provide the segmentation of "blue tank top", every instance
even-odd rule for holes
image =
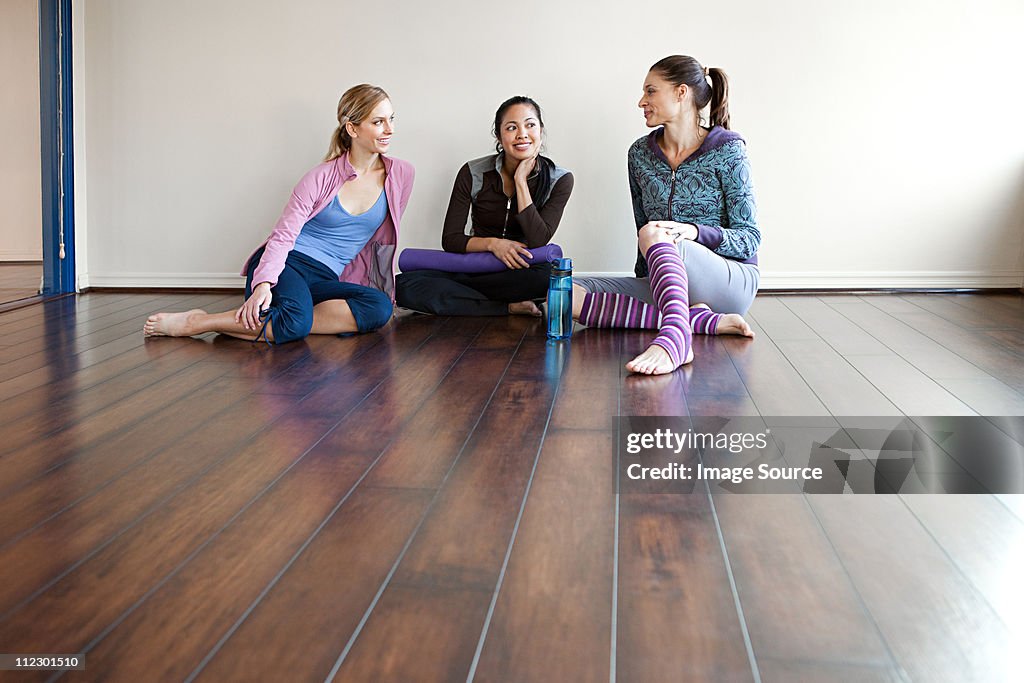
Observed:
[[[324,264],[339,276],[347,264],[359,253],[386,218],[388,210],[387,198],[383,189],[372,208],[361,214],[353,215],[344,209],[337,196],[320,212],[308,221],[301,229],[294,246],[294,250],[311,257]]]

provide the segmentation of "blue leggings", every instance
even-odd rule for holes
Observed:
[[[272,299],[269,315],[275,343],[280,344],[305,338],[310,332],[313,322],[313,307],[321,302],[338,299],[346,301],[355,319],[359,332],[370,332],[386,324],[392,315],[393,307],[389,297],[379,290],[361,285],[339,281],[336,274],[325,265],[306,255],[293,250],[288,254],[285,266],[278,278],[277,284],[271,289]],[[251,296],[253,274],[265,250],[261,249],[251,259],[247,272],[245,295],[246,299]]]

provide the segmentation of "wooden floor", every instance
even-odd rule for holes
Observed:
[[[237,297],[89,293],[0,315],[0,653],[85,653],[87,666],[62,678],[99,681],[640,681],[1020,681],[1018,655],[1024,635],[1024,503],[1017,496],[613,494],[615,415],[1024,415],[1024,297],[1007,295],[761,296],[750,313],[758,339],[696,338],[694,365],[659,379],[625,375],[622,363],[648,343],[651,333],[583,329],[568,345],[547,345],[539,322],[526,318],[448,319],[405,314],[378,334],[319,338],[275,348],[226,338],[144,340],[139,329],[151,310],[237,306]],[[54,672],[0,674],[0,680],[50,680]]]
[[[35,296],[39,292],[41,278],[43,274],[43,263],[0,263],[0,304],[4,304]]]

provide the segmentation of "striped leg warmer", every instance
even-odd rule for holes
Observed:
[[[662,315],[656,306],[623,294],[608,292],[594,292],[586,294],[579,319],[580,323],[589,327],[639,329],[660,329],[662,322]],[[722,314],[715,313],[704,306],[689,308],[689,319],[694,334],[715,335]]]
[[[694,334],[714,335],[717,334],[717,326],[723,314],[716,313],[703,306],[691,307],[689,310],[689,319],[692,330]]]
[[[579,318],[579,322],[590,327],[642,329],[660,329],[661,315],[656,306],[623,294],[607,292],[595,292],[586,294]]]
[[[670,243],[658,243],[651,246],[646,255],[649,267],[651,285],[655,300],[663,318],[659,334],[652,343],[664,349],[676,367],[683,364],[690,352],[692,333],[689,321],[688,292],[687,276],[685,266],[674,245]]]

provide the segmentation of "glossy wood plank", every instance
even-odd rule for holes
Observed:
[[[820,338],[842,355],[859,354],[882,354],[889,353],[890,349],[872,335],[828,305],[825,301],[816,297],[784,297],[779,300],[789,309]]]
[[[36,325],[40,320],[47,319],[53,320],[73,316],[80,312],[84,313],[94,307],[112,305],[118,302],[124,302],[137,300],[139,295],[121,294],[86,294],[72,297],[63,297],[7,312],[0,313],[0,334],[8,334],[24,328]]]
[[[471,665],[474,647],[487,611],[491,591],[443,586],[435,586],[428,590],[412,585],[392,583],[380,598],[362,634],[348,657],[344,659],[332,680],[340,683],[352,681],[464,681]]]
[[[902,358],[891,355],[857,355],[846,358],[850,364],[855,368],[906,415],[972,415],[977,414],[970,407],[940,386],[937,382]]]
[[[1017,391],[1024,391],[1024,358],[1019,354],[993,342],[981,332],[967,330],[929,312],[901,314],[902,321],[991,376],[995,377]]]
[[[525,316],[502,316],[489,319],[487,326],[474,341],[474,348],[479,350],[490,349],[504,350],[507,346],[509,339],[521,339],[525,336],[535,337],[545,335],[544,320]],[[413,318],[422,317],[417,314]]]
[[[38,284],[34,285],[30,284],[26,287],[0,287],[0,304],[15,302],[37,296],[39,293],[39,288]],[[34,281],[38,283],[38,278]]]
[[[346,466],[322,486],[331,490],[337,502],[329,511],[317,506],[317,513],[306,517],[301,509],[292,513],[281,508],[281,501],[294,494],[279,494],[276,487],[266,494],[275,501],[264,505],[264,498],[212,543],[208,549],[184,569],[181,577],[169,582],[166,597],[151,598],[126,622],[132,626],[120,627],[97,645],[93,654],[116,663],[115,672],[121,669],[143,671],[153,667],[175,678],[198,665],[209,649],[209,642],[225,632],[276,575],[276,568],[291,560],[292,554],[282,554],[287,547],[293,553],[318,531],[318,525],[337,510],[363,472]],[[291,474],[318,469],[336,460],[361,463],[363,468],[376,457],[439,382],[474,337],[466,331],[478,330],[486,324],[480,319],[467,319],[435,334],[422,347],[416,361],[400,364],[303,458]],[[177,650],[181,661],[166,665],[155,654],[133,645],[159,636],[162,628],[145,615],[162,613],[167,610],[187,614],[195,613],[197,600],[204,612],[187,643],[179,642]],[[236,570],[226,577],[217,573],[226,560],[242,551],[234,549],[258,529],[273,528],[274,523],[291,532],[273,552],[273,560],[260,561],[246,574]],[[224,581],[231,582],[230,600],[216,598],[224,591]],[[277,517],[271,522],[269,516],[275,508]],[[208,600],[200,597],[209,589]]]
[[[688,494],[620,494],[617,648],[617,681],[749,681],[753,678],[708,499],[703,491]]]
[[[825,342],[820,340],[793,340],[778,342],[779,347],[817,396],[833,415],[862,415],[867,416],[900,414],[899,409],[844,358]]]
[[[43,267],[41,262],[37,263],[0,263],[0,304],[16,301],[38,294],[43,274]]]
[[[1024,415],[1024,393],[1014,390],[998,379],[990,377],[978,379],[936,379],[935,381],[950,393],[981,415],[996,416],[1015,416]]]
[[[753,647],[759,661],[764,657],[785,661],[812,660],[839,665],[893,667],[894,663],[876,626],[802,494],[751,495],[723,493],[715,496],[715,502]]]
[[[1018,354],[1024,355],[1024,332],[1016,329],[1010,329],[1006,330],[986,330],[982,333],[985,338],[993,340],[1002,346]]]
[[[392,579],[339,670],[339,680],[366,675],[381,666],[382,659],[400,650],[402,659],[390,669],[392,675],[407,679],[422,675],[422,662],[429,661],[434,670],[468,672],[483,622],[541,442],[541,435],[549,415],[557,380],[542,375],[545,339],[534,337],[524,341],[490,404]],[[453,626],[452,640],[407,631],[405,624],[432,617],[438,623],[451,619],[461,614],[465,620]]]
[[[462,454],[441,490],[440,497],[399,568],[392,582],[420,585],[444,584],[473,586],[489,591],[493,588],[522,497],[541,443],[541,437],[554,397],[555,381],[537,381],[545,350],[545,341],[534,337],[524,340]]]
[[[364,613],[422,515],[433,492],[413,489],[403,490],[360,486],[268,593],[199,671],[198,681],[251,680],[324,680]]]
[[[1008,312],[1004,313],[997,309],[982,310],[975,306],[971,306],[961,299],[964,295],[950,294],[937,297],[924,294],[905,294],[900,297],[908,302],[942,317],[964,328],[977,330],[1005,328],[1019,323],[1015,316]]]
[[[58,346],[48,346],[16,360],[0,365],[0,382],[10,379],[39,368],[52,364],[62,369],[76,370],[113,357],[125,351],[143,344],[147,341],[141,332],[142,319],[139,320],[139,331],[129,330],[115,339],[105,340],[94,339],[87,341],[68,339],[66,348]]]
[[[62,297],[11,310],[0,312],[0,336],[14,333],[24,328],[33,326],[40,320],[47,317],[56,318],[75,312],[77,301],[80,297]]]
[[[43,321],[37,326],[10,333],[6,338],[20,345],[21,348],[0,352],[0,362],[7,362],[25,355],[41,348],[47,348],[67,342],[68,337],[75,339],[99,333],[113,328],[130,332],[142,331],[135,325],[143,322],[154,306],[173,308],[189,305],[189,302],[209,302],[209,296],[164,295],[138,302],[131,301],[100,315],[84,313],[75,315],[73,333],[69,335],[64,333],[65,327],[48,325]]]
[[[809,496],[809,501],[896,658],[897,664],[915,681],[1009,680],[1017,669],[1009,633],[985,599],[970,584],[896,496]]]
[[[905,504],[976,590],[985,598],[1018,643],[1024,641],[1024,596],[1018,586],[1020,576],[1024,573],[1024,553],[1019,552],[1024,543],[1024,523],[994,497],[985,495],[902,495]]]
[[[618,331],[582,327],[569,342],[552,342],[547,346],[544,360],[546,373],[550,375],[561,373],[561,383],[551,416],[550,429],[609,430],[613,428],[613,419],[618,413],[618,383],[625,372],[624,365],[628,360],[621,350],[621,338]]]
[[[613,490],[614,444],[610,433],[563,429],[548,434],[479,659],[474,681],[608,680],[610,669],[615,510]]]
[[[747,339],[707,336],[694,336],[693,346],[695,357],[692,371],[684,375],[684,385],[688,409],[691,416],[729,416],[758,415],[758,410],[743,379],[732,360],[729,351],[730,346],[739,352],[757,342]]]
[[[290,364],[282,368],[275,358],[267,358],[268,373],[262,373],[271,379],[258,390],[262,393],[291,395],[299,397],[307,395],[317,388],[330,382],[333,377],[344,368],[358,362],[362,355],[381,342],[384,338],[393,334],[392,330],[386,329],[376,334],[362,334],[342,339],[332,336],[313,335],[304,341],[307,352]]]
[[[179,570],[268,489],[293,469],[295,464],[334,424],[322,418],[294,417],[274,425],[206,473],[197,483],[176,493],[164,506],[132,527],[58,580],[52,587],[0,618],[0,641],[17,651],[32,651],[42,642],[62,652],[81,652],[156,587]],[[368,465],[364,458],[335,458],[350,481]],[[279,502],[283,511],[307,495],[299,491],[292,500]],[[254,538],[271,538],[259,532]],[[308,493],[318,489],[315,481]],[[343,473],[334,469],[335,477]]]
[[[42,388],[43,392],[62,399],[66,393],[85,389],[108,380],[124,372],[166,355],[179,351],[190,346],[176,343],[166,343],[162,342],[158,344],[141,344],[108,359],[86,366],[79,366],[74,358],[68,363],[52,363],[0,383],[0,391],[7,397],[14,397],[29,391]],[[195,349],[203,348],[204,344],[196,344]]]
[[[951,297],[951,301],[964,308],[979,314],[993,323],[1003,323],[1010,329],[1018,329],[1024,321],[1024,304],[1020,295],[991,294],[987,293],[972,293],[970,294],[961,294]]]
[[[186,347],[182,352],[169,354],[138,365],[97,384],[79,389],[71,378],[23,393],[0,404],[0,422],[6,425],[0,454],[21,448],[38,439],[80,423],[103,409],[149,390],[160,390],[160,384],[190,366],[203,360],[209,355],[194,347]]]
[[[183,399],[193,399],[199,391],[206,397],[217,390],[209,388],[211,383],[228,372],[229,368],[219,364],[201,362],[185,368],[162,382],[159,392],[149,392],[143,397],[128,397],[97,412],[89,419],[78,422],[71,421],[67,428],[46,433],[45,437],[6,453],[0,460],[0,490],[10,492],[24,486],[63,463],[82,456],[83,452],[99,452],[98,446],[110,451],[110,439],[117,437],[124,438],[122,430],[131,429],[140,441],[149,438],[149,429],[160,426],[164,416],[161,412]],[[189,425],[179,425],[187,430]]]
[[[393,367],[410,357],[433,335],[444,330],[446,321],[430,318],[399,335],[384,336],[364,354],[360,355],[358,364],[341,366],[327,376],[324,381],[313,386],[303,400],[305,414],[342,417],[350,408],[346,397],[365,396],[387,377]]]
[[[548,345],[540,321],[526,318],[448,319],[402,313],[380,332],[348,338],[318,337],[276,348],[220,337],[144,340],[127,326],[154,295],[87,295],[0,320],[37,352],[1,384],[1,470],[62,465],[35,484],[12,478],[21,506],[0,497],[1,532],[11,519],[16,532],[0,550],[0,651],[88,650],[93,680],[183,679],[196,669],[204,680],[287,678],[322,680],[337,665],[335,680],[464,680],[471,669],[479,680],[609,680],[670,680],[829,680],[1000,680],[1015,673],[1012,645],[1021,631],[1013,549],[1024,523],[1022,496],[934,497],[629,494],[605,500],[614,414],[709,418],[759,414],[781,421],[889,404],[894,414],[966,406],[987,415],[1024,408],[1024,298],[928,297],[925,307],[901,296],[762,297],[750,317],[758,338],[696,337],[694,365],[665,377],[628,377],[621,365],[649,344],[652,331],[580,330],[570,344]],[[201,402],[175,377],[212,368]],[[1013,427],[996,418],[992,430]]]
[[[210,648],[241,615],[339,503],[367,463],[363,457],[341,457],[335,452],[315,451],[306,456],[183,567],[86,651],[90,666],[76,677],[86,680],[132,679],[183,680],[201,661]],[[153,643],[174,641],[174,657],[166,657],[160,648],[149,647]],[[260,542],[260,538],[273,538],[273,543]]]
[[[898,319],[905,313],[919,313],[925,310],[894,293],[877,294],[848,297],[821,297],[822,301],[829,305],[838,304],[857,304],[866,303],[887,313]],[[841,311],[841,306],[836,308]]]
[[[705,487],[698,486],[689,494],[624,493],[619,495],[618,536],[619,540],[616,675],[618,680],[669,681],[754,680],[711,506]],[[687,371],[659,377],[626,377],[619,391],[622,415],[687,416],[688,397],[684,396]]]
[[[828,415],[828,410],[806,381],[753,317],[749,317],[756,336],[752,344],[744,340],[725,338],[721,340],[745,386],[760,414],[768,416],[805,416]]]
[[[819,660],[836,666],[853,664],[887,667],[894,665],[887,648],[810,508],[800,494],[742,495],[719,493],[713,498],[753,649],[759,662],[766,656],[785,663],[797,660]],[[686,392],[691,415],[711,416],[758,415],[744,401],[728,402],[725,397],[746,395],[745,387],[726,350],[727,338],[697,338],[697,345],[704,341],[694,372],[708,371],[717,378],[714,383]],[[815,299],[802,304],[798,296],[780,299],[820,323],[836,320]],[[790,465],[803,466],[807,464],[793,459],[796,453],[789,451]],[[764,340],[734,340],[738,343],[757,344]]]
[[[461,452],[506,370],[518,343],[512,336],[509,350],[501,351],[493,347],[481,350],[475,346],[466,352],[421,410],[412,418],[386,450],[367,478],[365,484],[370,486],[412,488],[438,488]]]
[[[346,421],[325,440],[323,447],[334,447],[345,453],[370,453],[375,457],[379,456],[404,427],[406,422],[434,392],[471,345],[476,334],[486,325],[480,318],[464,318],[440,330],[428,339],[407,362],[391,367],[387,377],[346,417]]]
[[[838,682],[849,683],[909,683],[910,680],[902,670],[895,668],[878,667],[867,665],[844,664],[840,665],[814,661],[774,660],[770,658],[759,658],[761,680],[765,683],[834,683]]]
[[[873,335],[894,352],[928,375],[935,378],[984,378],[989,376],[985,371],[964,359],[961,355],[923,334],[905,321],[907,314],[888,314],[867,303],[835,306],[835,310]]]
[[[265,429],[274,424],[283,412],[292,406],[292,402],[278,398],[254,396],[240,400],[215,419],[199,427],[139,467],[134,468],[102,489],[59,513],[20,538],[0,548],[0,614],[8,606],[20,603],[105,546],[123,532],[157,509],[226,457],[237,457]],[[73,549],[73,552],[53,552],[54,548]]]
[[[251,641],[268,632],[277,632],[277,648],[266,648],[254,671],[308,671],[320,679],[332,668],[344,642],[348,640],[392,566],[379,562],[378,554],[394,559],[413,527],[407,526],[406,535],[377,534],[353,528],[347,519],[361,519],[366,501],[399,495],[408,498],[392,489],[374,487],[374,483],[413,489],[418,484],[439,485],[444,470],[438,465],[432,478],[416,469],[424,454],[428,459],[431,453],[451,460],[465,441],[520,341],[515,333],[506,338],[504,351],[495,347],[496,338],[486,333],[493,325],[490,321],[458,363],[404,426],[353,496],[363,502],[351,510],[347,503],[270,593],[212,660],[211,669],[202,671],[204,679],[232,669],[236,660],[241,670],[248,670],[251,660]],[[295,590],[311,601],[310,607],[323,610],[325,622],[308,619],[280,634],[280,624],[294,608]],[[353,567],[353,581],[339,587],[335,555],[342,546],[347,556],[367,558]],[[406,516],[384,506],[373,517],[397,517],[407,524],[420,521],[420,515]],[[420,512],[432,496],[421,490],[412,494]],[[451,439],[437,434],[437,420],[445,419],[445,432]],[[442,346],[452,346],[451,338],[438,341]],[[350,418],[355,425],[363,418],[356,413]],[[449,444],[451,449],[438,449],[437,444]],[[483,336],[485,350],[476,349]],[[334,638],[323,638],[324,633],[335,633]],[[332,604],[325,611],[325,600]],[[424,347],[429,356],[435,353]]]
[[[121,301],[89,310],[77,311],[72,315],[55,319],[49,316],[41,318],[36,325],[8,334],[8,338],[16,342],[16,346],[0,352],[0,363],[6,363],[43,350],[70,346],[90,341],[91,335],[102,336],[104,342],[128,334],[142,331],[142,325],[153,307],[176,307],[186,305],[205,306],[220,299],[212,295],[156,295],[137,301],[133,300]]]
[[[251,386],[241,380],[220,377],[210,380],[201,388],[116,435],[57,463],[40,476],[7,494],[0,503],[0,514],[6,522],[0,529],[0,543],[6,542],[93,493],[174,443],[207,421],[216,419],[230,402],[225,396],[236,397],[250,390]]]
[[[775,341],[819,339],[818,335],[804,324],[800,319],[784,302],[788,297],[773,297],[771,298],[757,298],[750,310],[750,315],[755,318],[762,329]]]

